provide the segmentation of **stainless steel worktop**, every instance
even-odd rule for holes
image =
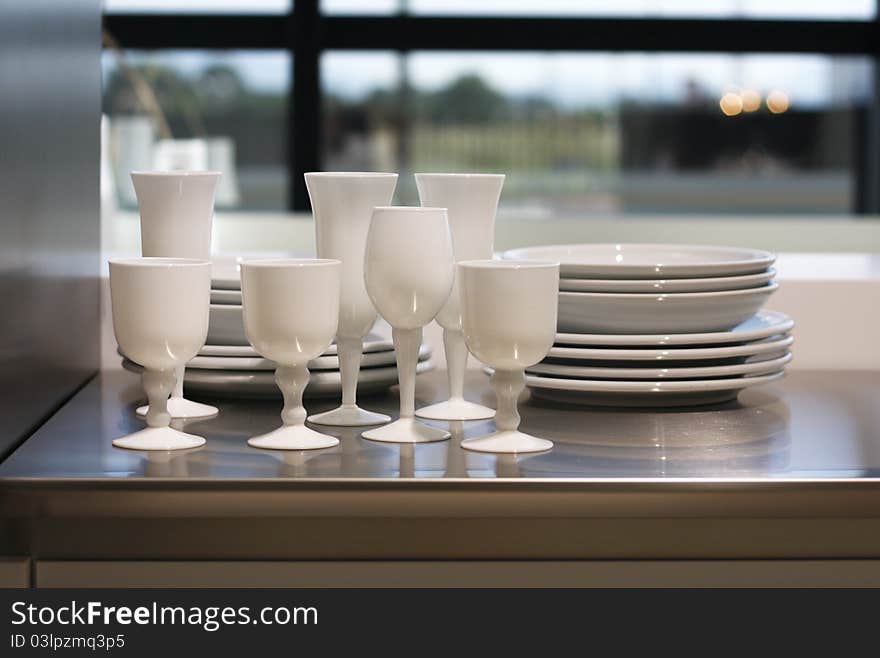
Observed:
[[[205,447],[186,453],[151,454],[113,449],[111,439],[142,426],[133,411],[140,398],[138,377],[124,372],[103,373],[89,384],[0,466],[0,513],[11,523],[10,551],[58,558],[435,559],[637,557],[879,557],[880,547],[880,375],[872,372],[794,371],[781,383],[745,391],[737,402],[702,408],[651,411],[564,407],[531,400],[522,402],[523,429],[557,442],[552,452],[528,456],[498,457],[460,450],[459,439],[490,431],[492,422],[452,423],[453,440],[409,447],[361,440],[358,430],[328,430],[342,439],[338,448],[306,453],[277,453],[248,448],[244,439],[280,424],[278,402],[220,400],[220,416],[184,425],[209,439]],[[443,397],[445,372],[419,376],[417,395],[421,404]],[[467,384],[473,398],[493,402],[485,376],[473,371]],[[364,401],[371,408],[394,412],[397,396],[390,394]],[[331,402],[311,401],[310,412],[329,407]]]

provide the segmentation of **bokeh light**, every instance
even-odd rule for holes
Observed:
[[[774,114],[778,114],[786,112],[790,106],[790,100],[788,94],[780,90],[773,90],[768,95],[766,101],[767,108]]]
[[[741,113],[743,109],[743,99],[738,93],[732,92],[727,92],[722,97],[719,104],[722,111],[726,116],[735,116]]]
[[[759,92],[753,89],[746,89],[741,94],[743,110],[745,112],[755,112],[760,108],[761,102],[761,96]]]

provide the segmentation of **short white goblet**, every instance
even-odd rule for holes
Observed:
[[[142,382],[149,401],[149,409],[146,415],[147,429],[113,440],[116,447],[140,450],[174,450],[198,447],[206,442],[202,437],[184,433],[169,427],[168,397],[175,384],[175,373],[201,350],[207,336],[211,274],[211,263],[205,260],[174,258],[149,258],[116,259],[109,262],[112,315],[115,335],[121,351],[129,359],[143,366]]]
[[[308,417],[309,422],[333,426],[356,426],[386,423],[391,419],[386,415],[365,410],[357,406],[356,392],[363,348],[363,338],[376,321],[376,311],[366,291],[364,283],[364,255],[366,239],[373,207],[390,205],[399,175],[392,173],[351,172],[312,172],[304,174],[315,220],[317,257],[339,259],[342,263],[339,325],[336,338],[342,382],[342,404],[338,408]]]
[[[210,171],[134,171],[131,176],[139,206],[142,250],[144,257],[174,257],[210,260],[214,195],[221,173]],[[185,365],[180,365],[175,374],[175,384],[168,402],[168,411],[172,418],[182,419],[209,417],[219,413],[216,407],[188,400],[183,395]],[[143,416],[148,413],[148,406],[138,407],[136,413]]]
[[[396,355],[400,390],[400,418],[393,423],[361,433],[363,437],[371,440],[401,443],[416,443],[443,440],[450,437],[449,432],[417,422],[415,418],[415,384],[416,368],[423,327],[431,321],[447,301],[452,286],[454,261],[446,209],[423,207],[377,207],[373,213],[366,244],[364,276],[367,292],[381,315],[391,326]]]
[[[331,343],[337,330],[339,308],[341,261],[328,259],[261,259],[241,261],[242,302],[245,332],[250,343],[262,356],[277,362],[276,381],[283,394],[282,426],[274,431],[249,439],[248,444],[254,447],[281,450],[308,450],[332,447],[340,443],[337,438],[317,432],[305,426],[306,414],[301,398],[309,380],[308,362],[322,354]]]
[[[497,396],[496,433],[463,440],[461,446],[469,450],[498,453],[519,453],[543,451],[551,448],[553,442],[519,432],[520,417],[517,407],[518,397],[525,387],[524,369],[542,360],[553,344],[556,334],[559,263],[504,260],[461,261],[457,266],[457,275],[461,283],[463,328],[467,347],[475,357],[493,368],[492,384]]]
[[[456,262],[477,259],[491,259],[493,250],[495,217],[505,176],[500,174],[437,174],[415,173],[421,205],[447,208]],[[464,377],[468,355],[462,331],[460,304],[460,286],[456,277],[449,299],[435,318],[444,330],[443,334],[450,394],[449,400],[418,409],[416,415],[423,418],[447,420],[470,420],[491,418],[496,414],[493,409],[464,399]]]

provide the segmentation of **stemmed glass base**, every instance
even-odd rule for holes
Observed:
[[[337,335],[337,351],[342,382],[342,404],[336,409],[309,416],[308,421],[316,424],[345,427],[374,425],[388,423],[392,419],[384,414],[368,411],[356,406],[356,391],[363,350],[363,338]]]
[[[417,409],[415,413],[416,417],[438,420],[446,420],[457,421],[488,419],[495,417],[495,410],[476,403],[465,400],[463,396],[465,369],[467,364],[468,354],[463,333],[460,329],[454,329],[444,328],[444,344],[450,392],[449,400]]]
[[[458,420],[462,421],[471,420],[489,419],[495,416],[495,410],[463,399],[450,399],[446,401],[420,408],[414,413],[420,418],[440,420]]]
[[[368,411],[361,408],[356,405],[341,405],[340,407],[323,413],[308,416],[308,421],[317,424],[347,427],[373,425],[387,423],[392,419],[388,416],[380,413]]]
[[[164,451],[188,449],[199,447],[205,444],[205,439],[200,436],[185,433],[168,426],[171,418],[167,408],[168,396],[174,386],[176,376],[172,370],[155,370],[145,369],[142,374],[142,385],[149,401],[149,412],[146,419],[148,427],[132,434],[112,440],[114,447],[135,450],[155,450]]]
[[[141,450],[145,451],[154,450],[164,451],[188,449],[199,447],[205,444],[206,440],[202,437],[182,432],[170,427],[148,427],[144,429],[124,437],[115,439],[111,442],[115,447],[133,450]]]
[[[305,365],[278,365],[275,377],[284,399],[284,406],[281,414],[283,425],[274,431],[248,439],[248,445],[257,448],[275,450],[313,450],[333,447],[339,444],[339,440],[335,437],[323,434],[305,426],[306,413],[302,403],[303,392],[309,381],[309,371]]]
[[[450,438],[451,434],[447,431],[420,423],[413,418],[401,418],[394,422],[376,429],[365,431],[360,435],[364,438],[375,441],[398,443],[422,443],[440,441]]]
[[[268,433],[248,439],[248,444],[256,448],[278,450],[312,450],[333,447],[339,444],[339,440],[334,437],[317,432],[303,425],[286,425]]]
[[[523,453],[542,452],[550,449],[554,446],[551,441],[543,439],[515,430],[501,430],[484,436],[466,439],[461,442],[461,447],[468,450],[489,453]]]
[[[182,397],[172,397],[168,399],[168,411],[172,419],[189,419],[210,417],[219,414],[218,408],[186,399]],[[147,416],[149,409],[149,405],[145,405],[137,408],[136,413],[140,416]]]
[[[415,381],[419,347],[422,339],[422,329],[401,329],[392,327],[392,332],[397,363],[400,397],[400,418],[396,421],[384,426],[363,432],[361,436],[367,440],[397,443],[422,443],[446,440],[452,436],[448,431],[426,425],[417,421],[414,417],[415,403]]]
[[[536,437],[519,431],[520,417],[517,406],[519,394],[525,389],[525,378],[523,370],[503,370],[497,369],[493,372],[491,383],[495,391],[498,403],[495,421],[497,431],[484,436],[467,439],[461,442],[461,447],[468,450],[492,453],[522,453],[539,452],[551,449],[553,445],[552,441]]]
[[[172,419],[190,419],[211,417],[220,413],[217,407],[188,400],[183,397],[183,383],[185,368],[180,367],[174,370],[175,379],[174,388],[167,402],[167,410]],[[136,409],[136,414],[143,417],[147,416],[149,412],[149,405],[144,405]]]

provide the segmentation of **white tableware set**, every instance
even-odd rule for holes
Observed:
[[[190,392],[219,397],[252,398],[278,398],[281,394],[272,373],[278,364],[263,357],[250,343],[245,331],[241,276],[242,262],[248,259],[240,256],[214,255],[212,259],[211,303],[209,313],[209,327],[206,343],[187,365],[184,382]],[[366,303],[352,304],[351,278],[343,268],[341,284],[340,333],[329,347],[308,365],[313,374],[305,397],[329,397],[341,394],[346,401],[353,400],[356,388],[363,393],[379,393],[398,382],[392,341],[373,333],[364,333],[354,341],[355,353],[341,332],[350,327],[352,318],[359,323],[357,332],[365,325],[370,330],[377,316],[364,292]],[[419,372],[425,372],[434,368],[430,360],[431,352],[427,346],[421,346],[419,358]],[[370,208],[366,209],[364,235],[369,224]],[[139,370],[135,364],[125,361],[124,366],[133,370]],[[293,257],[284,253],[273,257]],[[332,253],[319,249],[319,254]],[[344,267],[347,259],[341,258]],[[363,351],[363,362],[359,361]]]
[[[666,406],[706,404],[732,400],[744,388],[780,379],[791,356],[793,321],[782,313],[760,310],[779,285],[774,282],[773,255],[764,251],[726,247],[651,244],[588,244],[523,248],[503,253],[505,259],[535,258],[561,262],[558,295],[558,324],[553,346],[544,360],[526,369],[526,383],[537,397],[570,403],[621,406]]]
[[[148,398],[147,429],[113,441],[119,447],[143,450],[170,450],[197,447],[205,440],[169,427],[171,418],[195,418],[216,414],[218,409],[183,399],[182,386],[215,394],[264,395],[280,391],[284,399],[281,428],[248,441],[253,447],[283,450],[308,450],[335,446],[339,440],[306,426],[303,392],[343,393],[339,408],[307,418],[314,425],[345,426],[380,425],[361,434],[366,439],[408,444],[449,439],[448,430],[416,421],[416,416],[457,421],[492,417],[494,411],[463,399],[463,376],[469,350],[497,370],[493,380],[499,403],[495,434],[466,440],[462,447],[489,452],[534,452],[549,449],[553,443],[518,432],[517,398],[524,386],[524,369],[538,363],[552,346],[555,330],[559,265],[555,262],[491,260],[495,213],[504,176],[477,174],[416,174],[422,205],[418,207],[389,206],[398,175],[369,173],[317,173],[305,175],[316,222],[318,258],[234,259],[209,262],[213,195],[219,175],[212,172],[149,172],[132,174],[141,210],[143,258],[110,261],[114,327],[126,368],[143,372],[143,385]],[[443,327],[450,382],[450,400],[421,410],[415,410],[415,376],[430,367],[429,352],[422,345],[422,328],[436,317]],[[396,420],[358,407],[357,388],[400,383],[400,418]],[[378,312],[392,327],[393,347],[368,335]]]
[[[178,172],[132,172],[131,176],[140,209],[142,256],[146,258],[184,258],[208,262],[208,276],[210,282],[210,259],[215,190],[221,173],[212,171],[182,171]],[[209,417],[219,413],[216,407],[188,400],[183,397],[185,361],[177,365],[174,375],[174,385],[168,404],[168,411],[172,418],[192,418]],[[148,415],[148,407],[142,407],[137,410],[138,415]],[[166,264],[173,269],[185,264]],[[166,288],[165,292],[170,297],[175,293]]]
[[[373,393],[382,391],[398,382],[393,342],[369,333],[378,317],[364,287],[364,247],[373,207],[390,205],[396,187],[397,173],[358,173],[308,173],[305,177],[315,219],[317,257],[341,260],[339,320],[335,342],[308,365],[313,370],[306,397],[327,397],[342,394],[342,405],[337,409],[308,418],[310,422],[339,426],[356,426],[388,422],[391,418],[357,407],[356,392]],[[252,346],[245,332],[241,288],[241,257],[214,257],[208,342],[191,363],[186,375],[188,389],[211,395],[243,397],[277,397],[280,392],[272,373],[277,364],[260,355]],[[420,346],[417,368],[419,373],[433,369],[428,346]]]

